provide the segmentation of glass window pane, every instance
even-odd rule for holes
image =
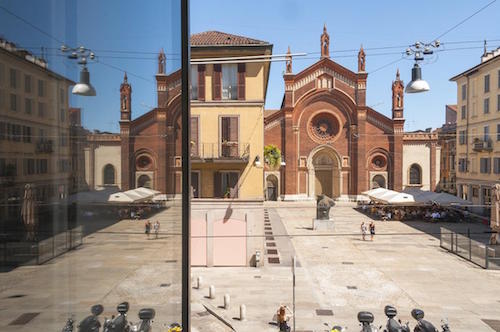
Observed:
[[[1,66],[0,133],[0,254],[2,285],[9,285],[8,294],[0,290],[0,308],[8,308],[0,325],[19,324],[26,330],[61,331],[70,318],[74,320],[74,330],[90,314],[92,305],[102,305],[104,310],[98,317],[102,330],[105,317],[118,322],[121,309],[127,310],[128,329],[140,322],[140,309],[154,308],[154,330],[166,330],[168,325],[182,320],[182,227],[183,207],[182,193],[183,123],[180,117],[189,110],[182,106],[183,82],[188,82],[181,69],[181,0],[139,3],[134,1],[93,2],[61,1],[48,4],[31,0],[22,3],[14,2],[3,4],[0,10],[0,62]]]

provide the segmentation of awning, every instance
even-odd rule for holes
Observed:
[[[147,201],[151,200],[159,192],[146,188],[141,187],[123,192],[120,192],[110,195],[107,202],[122,203],[138,203]]]
[[[374,201],[381,203],[387,204],[402,205],[411,205],[415,204],[415,199],[411,194],[399,192],[383,188],[378,188],[362,193],[369,197]]]
[[[436,193],[434,192],[421,190],[417,188],[407,188],[403,191],[414,196],[416,201],[420,203],[429,204],[433,203],[444,206],[448,206],[452,205],[457,206],[468,205],[471,203],[467,201],[453,195],[446,193]]]

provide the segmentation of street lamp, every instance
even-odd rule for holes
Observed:
[[[414,55],[414,59],[415,63],[412,69],[412,79],[407,85],[405,89],[405,93],[419,93],[429,91],[430,89],[429,83],[422,79],[422,72],[420,67],[418,63],[424,60],[426,55],[433,55],[433,48],[438,48],[440,45],[440,40],[435,41],[427,44],[418,42],[406,49],[406,55]]]
[[[90,80],[90,74],[87,68],[87,59],[95,60],[95,54],[91,50],[81,46],[77,48],[70,48],[65,45],[62,45],[60,50],[64,53],[70,53],[67,57],[73,60],[78,60],[78,62],[82,67],[80,74],[80,81],[72,88],[72,93],[76,95],[87,96],[96,96],[96,92],[95,88],[91,85]]]
[[[416,63],[415,63],[413,68],[412,69],[412,79],[407,85],[405,89],[406,94],[407,93],[416,93],[425,92],[430,90],[429,84],[424,80],[421,79],[422,75],[420,66]]]

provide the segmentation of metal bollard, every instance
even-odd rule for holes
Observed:
[[[240,321],[242,321],[246,320],[246,307],[243,303],[241,306],[240,304]]]
[[[215,287],[212,285],[210,285],[209,288],[209,296],[207,296],[211,299],[214,299],[215,297]]]
[[[224,297],[224,309],[227,309],[225,310],[229,309],[230,305],[230,296],[229,294],[225,294]]]
[[[197,276],[196,285],[196,289],[201,289],[202,279],[202,278],[200,275],[198,278]]]

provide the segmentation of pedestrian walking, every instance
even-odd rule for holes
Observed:
[[[372,221],[369,226],[370,230],[371,241],[373,241],[373,240],[375,233],[375,225],[373,221]]]
[[[158,237],[160,226],[160,225],[159,221],[156,221],[153,226],[153,227],[155,234],[155,239],[159,238]]]
[[[367,228],[364,222],[362,222],[360,227],[361,229],[362,236],[362,240],[365,241],[366,234],[367,232]]]
[[[151,223],[148,219],[145,224],[145,233],[147,234],[147,238],[149,239],[151,227]]]

